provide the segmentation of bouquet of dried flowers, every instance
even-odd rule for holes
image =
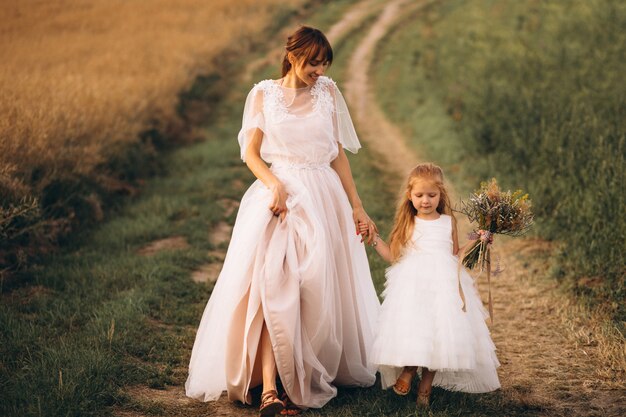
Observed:
[[[523,234],[533,225],[533,215],[531,211],[531,202],[526,194],[519,190],[512,193],[508,191],[501,191],[494,177],[490,182],[483,182],[480,189],[471,194],[469,200],[462,202],[460,212],[468,216],[470,221],[477,223],[478,228],[471,233],[469,238],[476,241],[466,249],[462,261],[464,266],[470,269],[474,268],[478,265],[482,271],[490,261],[489,255],[490,245],[492,243],[494,234],[500,234],[512,236],[518,236]]]
[[[489,287],[489,315],[493,324],[493,307],[490,284],[491,266],[491,246],[494,234],[500,234],[512,236],[518,236],[523,234],[533,225],[533,215],[531,211],[531,202],[526,194],[519,190],[512,193],[508,191],[501,191],[494,177],[490,182],[483,182],[480,189],[471,194],[469,200],[461,202],[460,212],[468,216],[470,221],[477,223],[478,227],[470,234],[469,238],[475,241],[460,254],[460,262],[469,269],[479,266],[481,271],[486,270],[487,280]],[[464,302],[464,297],[462,291],[459,277],[459,290]]]

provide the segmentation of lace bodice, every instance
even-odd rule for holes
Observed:
[[[334,81],[327,77],[320,77],[314,85],[296,89],[284,87],[276,80],[265,80],[255,85],[248,95],[244,110],[242,128],[238,137],[241,148],[241,156],[244,161],[247,145],[258,128],[263,135],[261,150],[261,156],[266,162],[311,165],[327,164],[336,158],[338,150],[337,143],[355,153],[360,147],[346,104]]]

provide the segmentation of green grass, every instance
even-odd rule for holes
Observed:
[[[242,106],[250,85],[237,85],[219,105],[219,111],[205,131],[206,141],[176,150],[162,157],[160,164],[166,169],[164,174],[149,181],[139,195],[118,209],[108,221],[71,239],[63,249],[46,257],[44,261],[25,270],[17,282],[20,287],[4,288],[0,305],[0,356],[0,414],[9,416],[110,415],[115,408],[153,415],[167,415],[172,411],[165,406],[142,402],[125,392],[126,387],[137,385],[159,388],[183,385],[196,329],[212,286],[191,282],[191,272],[207,261],[207,252],[215,249],[207,239],[209,231],[222,220],[233,224],[235,214],[226,217],[219,199],[239,200],[254,177],[240,161],[236,134],[239,129]],[[400,398],[376,386],[368,389],[341,389],[338,397],[322,409],[306,412],[311,416],[331,416],[488,415],[536,415],[542,411],[511,401],[505,394],[469,395],[434,389],[432,413],[415,412],[414,397]],[[390,179],[372,164],[377,156],[365,147],[357,155],[349,156],[358,190],[368,212],[386,235],[391,225],[396,190],[388,187]],[[337,48],[337,60],[328,74],[340,82],[350,75],[345,73],[346,60],[367,27],[363,27],[350,34]],[[161,252],[149,257],[138,256],[137,250],[153,240],[173,236],[183,236],[189,243],[189,248]],[[353,1],[330,2],[317,10],[306,23],[327,29]],[[368,247],[373,279],[378,290],[382,288],[386,264]],[[261,69],[254,79],[276,78],[278,65]]]
[[[0,312],[3,330],[1,342],[2,362],[0,373],[2,384],[2,415],[40,415],[73,415],[105,415],[109,405],[129,403],[122,390],[123,386],[143,383],[153,387],[183,383],[182,376],[174,374],[176,368],[186,367],[199,317],[210,294],[210,286],[192,283],[189,273],[207,260],[207,252],[214,247],[207,240],[209,230],[220,221],[229,221],[218,201],[224,198],[239,200],[241,191],[232,185],[238,181],[251,182],[250,174],[239,160],[236,140],[237,118],[231,117],[237,110],[233,107],[226,110],[208,133],[208,140],[200,145],[181,149],[164,158],[168,175],[152,180],[142,191],[142,196],[125,206],[109,221],[75,239],[69,247],[24,272],[19,282],[22,286],[3,296]],[[184,236],[190,244],[190,248],[161,252],[149,257],[140,256],[135,252],[150,241],[168,236]]]
[[[346,152],[351,165],[353,176],[360,196],[367,213],[376,223],[381,235],[385,236],[390,232],[395,206],[396,190],[389,188],[388,184],[393,183],[393,179],[389,177],[390,174],[381,171],[375,165],[373,160],[380,157],[369,150],[366,144],[362,143],[362,147],[356,155]],[[341,90],[343,83],[349,75],[346,70],[351,53],[365,34],[367,29],[378,16],[374,14],[365,19],[362,25],[344,37],[339,44],[333,46],[336,57],[328,75],[336,81]],[[373,249],[368,247],[367,250],[372,278],[378,293],[382,292],[385,279],[384,274],[385,269],[388,265]],[[360,133],[357,126],[357,134]],[[351,103],[347,103],[350,108]]]
[[[471,161],[460,144],[462,140],[462,133],[459,127],[450,116],[440,89],[434,82],[434,56],[429,49],[432,44],[423,40],[424,34],[427,30],[422,18],[424,12],[420,10],[407,14],[380,42],[373,60],[373,77],[376,96],[382,108],[391,121],[401,127],[410,146],[414,148],[419,155],[442,166],[448,179],[462,196],[466,194],[479,182],[478,177],[467,168]]]
[[[143,130],[134,136],[105,147],[94,160],[89,168],[85,166],[78,172],[69,164],[60,160],[41,162],[40,166],[19,166],[21,161],[12,161],[20,167],[15,173],[11,166],[0,166],[0,282],[42,254],[72,238],[75,231],[101,221],[103,212],[108,212],[140,187],[145,179],[165,172],[161,155],[174,148],[197,141],[200,127],[213,123],[218,103],[228,93],[246,59],[266,50],[265,36],[270,36],[295,20],[311,14],[320,4],[315,1],[306,1],[299,7],[294,4],[285,4],[275,9],[271,18],[258,27],[256,33],[240,33],[235,37],[231,46],[227,48],[205,68],[206,73],[196,78],[186,90],[179,92],[175,109],[165,115],[145,117]],[[85,144],[76,143],[79,148]]]
[[[9,288],[5,285],[0,306],[0,321],[3,331],[0,337],[0,414],[10,416],[109,415],[113,405],[153,414],[163,414],[163,409],[139,403],[124,393],[124,387],[137,384],[158,388],[168,385],[181,385],[187,377],[179,369],[186,369],[197,325],[211,290],[210,286],[192,283],[190,272],[208,260],[207,252],[214,248],[208,241],[208,233],[219,221],[234,222],[234,213],[226,219],[220,199],[239,200],[253,177],[240,159],[236,135],[239,128],[241,107],[249,86],[238,85],[226,100],[221,101],[219,112],[205,132],[206,139],[203,143],[179,149],[161,157],[162,175],[149,181],[140,195],[111,214],[111,219],[68,240],[66,247],[20,273]],[[172,236],[183,236],[189,244],[189,248],[161,252],[149,257],[138,256],[137,250],[151,241]],[[239,68],[248,62],[242,59]]]
[[[399,397],[391,390],[382,391],[378,385],[367,389],[339,389],[339,395],[323,408],[319,410],[312,410],[305,415],[314,416],[351,417],[392,417],[425,416],[444,417],[465,415],[478,416],[523,416],[546,415],[545,410],[535,407],[527,406],[508,399],[500,392],[479,395],[450,392],[434,387],[431,397],[431,410],[416,409],[415,402],[417,381],[414,382],[412,393],[405,397]]]
[[[528,416],[541,414],[542,409],[516,402],[510,399],[510,395],[500,392],[478,395],[456,393],[437,388],[433,389],[431,411],[415,410],[415,393],[417,381],[415,381],[412,395],[404,398],[398,396],[390,390],[382,391],[379,382],[371,388],[363,389],[352,389],[340,388],[338,396],[321,409],[308,411],[305,415],[316,416],[351,417],[382,416],[395,417],[418,416],[453,416],[462,415],[485,416]],[[381,172],[375,165],[375,160],[381,157],[367,148],[366,144],[357,155],[348,154],[355,181],[367,212],[377,224],[382,235],[387,235],[392,225],[397,193],[396,187],[389,185],[398,183],[389,173]],[[343,81],[351,75],[346,72],[347,62],[358,41],[363,37],[374,19],[368,18],[364,25],[347,36],[337,49],[337,57],[328,75],[337,81],[340,87]],[[384,272],[388,264],[379,257],[373,249],[368,247],[368,256],[373,280],[380,294],[384,284]],[[375,85],[382,90],[385,86]]]
[[[219,221],[233,222],[235,213],[226,218],[220,199],[239,200],[254,177],[240,160],[236,134],[239,129],[241,107],[250,86],[238,85],[220,105],[220,109],[205,132],[206,141],[161,156],[162,175],[150,180],[138,196],[111,213],[110,220],[69,238],[64,248],[25,269],[11,284],[2,288],[0,351],[0,414],[11,416],[110,415],[113,406],[159,415],[165,412],[163,408],[144,404],[126,394],[123,388],[133,385],[145,385],[154,388],[183,384],[197,324],[212,290],[210,286],[191,282],[191,271],[208,261],[207,252],[215,248],[208,241],[208,233]],[[183,236],[189,244],[189,248],[161,252],[149,257],[139,256],[136,251],[153,240],[173,236]],[[335,2],[313,22],[329,25],[351,1]],[[248,62],[242,59],[239,69]]]
[[[442,165],[462,195],[479,186],[479,182],[495,176],[505,188],[528,190],[533,200],[537,223],[534,233],[562,244],[555,258],[554,275],[587,301],[594,303],[612,300],[608,307],[617,321],[622,320],[626,312],[617,304],[625,295],[623,252],[623,237],[626,233],[624,179],[626,134],[625,91],[621,78],[625,53],[623,25],[626,20],[626,8],[622,2],[607,0],[572,3],[563,0],[550,3],[482,0],[462,1],[438,2],[422,13],[409,15],[381,44],[376,61],[377,95],[390,118],[403,127],[416,149]]]

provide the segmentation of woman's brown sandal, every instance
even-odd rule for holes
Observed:
[[[261,397],[260,416],[266,417],[267,416],[274,416],[282,411],[285,407],[283,402],[278,398],[278,394],[276,390],[269,390],[271,391],[264,392]]]
[[[285,408],[279,413],[282,415],[291,416],[298,415],[303,411],[292,402],[287,394],[288,393],[283,393],[282,397],[280,398],[284,401],[283,402]]]

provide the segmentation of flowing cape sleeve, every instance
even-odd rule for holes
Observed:
[[[346,149],[353,153],[357,153],[361,146],[352,121],[347,105],[340,91],[334,83],[332,83],[331,91],[334,101],[334,108],[333,121],[336,140]]]
[[[239,132],[238,137],[241,153],[241,158],[245,163],[245,156],[248,145],[254,134],[257,128],[264,134],[265,128],[265,119],[263,111],[263,90],[257,83],[248,94],[245,104],[242,121],[242,126]]]

